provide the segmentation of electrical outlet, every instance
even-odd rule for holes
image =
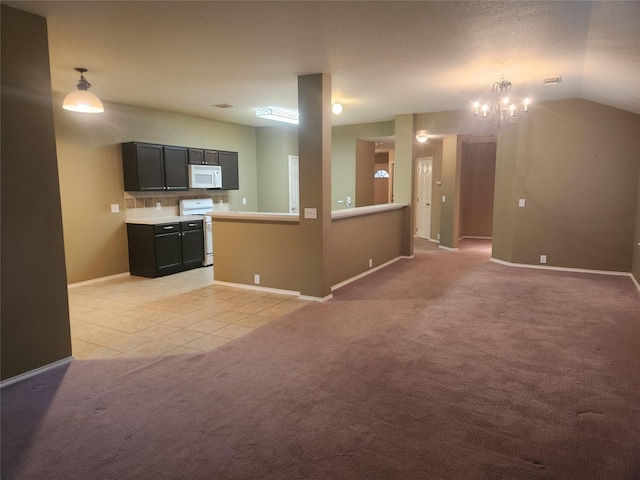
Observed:
[[[440,240],[440,233],[438,233],[436,237],[438,237],[435,239]]]
[[[120,210],[119,205],[120,204],[111,204],[111,213],[119,213]]]
[[[369,259],[369,268],[372,268],[372,259]]]
[[[260,276],[259,274],[255,274],[254,277],[254,284],[259,285],[260,283]]]
[[[242,199],[242,204],[245,205],[247,204],[247,199],[245,198]]]
[[[540,255],[540,262],[541,264],[545,264],[547,261],[547,256],[545,255]]]
[[[518,206],[521,207],[525,207],[525,203],[526,203],[525,199],[519,199],[519,203]]]
[[[442,198],[442,203],[445,203],[446,201],[446,196],[443,195]]]
[[[156,207],[159,211],[162,207],[162,206],[161,202],[156,202]]]
[[[315,208],[304,208],[304,218],[307,219],[317,219],[317,209]]]

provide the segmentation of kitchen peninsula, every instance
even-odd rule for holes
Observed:
[[[284,291],[296,294],[300,292],[300,278],[304,273],[300,271],[300,220],[298,214],[255,212],[211,212],[215,261],[214,282],[220,284],[242,285]],[[328,253],[332,284],[335,288],[374,269],[379,268],[400,258],[410,256],[409,227],[410,218],[408,203],[392,203],[332,211]]]

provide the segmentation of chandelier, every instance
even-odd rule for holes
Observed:
[[[492,89],[493,93],[493,97],[491,103],[483,103],[482,105],[477,101],[473,103],[474,113],[476,119],[485,122],[494,124],[499,128],[504,127],[522,118],[527,114],[530,101],[528,97],[523,100],[521,109],[518,109],[515,103],[508,99],[512,84],[502,77],[499,82],[495,82]]]

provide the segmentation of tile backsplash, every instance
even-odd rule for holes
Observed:
[[[179,215],[179,204],[181,199],[211,198],[216,206],[221,205],[223,210],[228,209],[228,196],[226,192],[197,191],[185,191],[169,192],[163,191],[161,192],[124,192],[124,199],[126,219],[134,219],[173,216]]]

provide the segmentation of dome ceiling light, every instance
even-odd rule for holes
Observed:
[[[74,69],[80,73],[80,79],[77,85],[77,90],[70,93],[65,97],[63,104],[63,109],[75,112],[88,113],[100,113],[104,112],[104,108],[100,99],[95,95],[87,90],[92,86],[86,79],[83,74],[89,70],[79,67]]]

